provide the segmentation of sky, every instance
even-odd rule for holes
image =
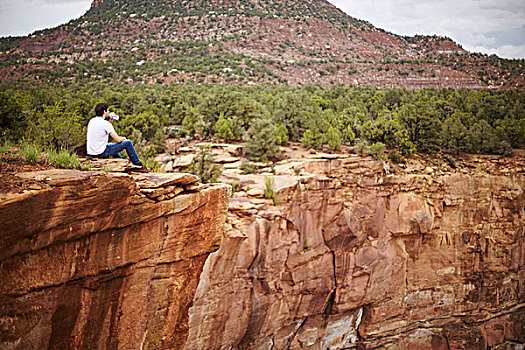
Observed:
[[[468,51],[494,54],[506,58],[525,58],[525,0],[355,0],[328,0],[353,17],[369,21],[375,26],[400,35],[436,35],[448,36],[460,44]],[[92,0],[0,0],[0,37],[27,35],[37,30],[57,26],[80,16],[88,10]]]
[[[333,4],[352,16],[361,19],[369,21],[375,26],[400,35],[431,35],[435,34],[449,37],[460,44],[468,51],[494,54],[506,58],[525,58],[525,0],[373,0],[369,1],[357,0],[328,0]]]

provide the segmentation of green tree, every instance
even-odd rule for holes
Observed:
[[[0,92],[0,138],[6,139],[17,140],[23,135],[27,126],[27,119],[23,113],[24,106],[22,101],[18,98],[6,92]]]
[[[69,113],[64,112],[64,106],[58,102],[51,106],[44,105],[42,111],[36,110],[30,122],[27,131],[27,135],[29,139],[34,140],[43,146],[52,147],[56,150],[69,149],[84,142],[84,129],[81,123],[83,119],[76,111]]]
[[[344,127],[343,128],[342,135],[344,142],[349,143],[347,144],[353,145],[355,142],[356,137],[352,127],[352,125],[348,125]]]
[[[525,118],[517,119],[513,119],[509,117],[505,117],[504,119],[500,119],[495,122],[494,125],[495,132],[499,140],[508,141],[512,147],[517,148],[523,148],[525,145]]]
[[[317,127],[315,127],[311,129],[307,129],[304,133],[302,138],[301,139],[301,143],[302,143],[304,147],[308,148],[317,149],[321,148],[321,147],[323,143],[323,135],[322,135]]]
[[[369,151],[372,156],[378,161],[382,161],[386,160],[386,145],[380,142],[376,142],[370,146],[370,150]]]
[[[327,141],[328,146],[332,149],[335,150],[340,150],[341,148],[341,143],[342,133],[334,127],[332,126],[331,125],[327,132],[325,137]]]
[[[429,107],[422,106],[429,101],[423,100],[425,101],[419,101],[419,106],[417,107],[413,104],[406,104],[401,107],[398,115],[401,124],[407,132],[409,141],[413,143],[416,147],[417,151],[430,154],[438,152],[440,147],[440,136],[441,128],[439,120],[434,116],[432,114]]]
[[[163,123],[160,117],[154,113],[150,111],[145,111],[137,114],[123,116],[118,122],[114,123],[115,128],[119,134],[124,136],[131,135],[134,129],[139,130],[142,134],[143,137],[147,140],[152,140],[154,137],[158,129],[162,129]]]
[[[235,138],[234,134],[232,130],[233,128],[233,124],[231,120],[224,117],[224,115],[221,115],[217,121],[214,126],[215,133],[214,137],[217,139],[222,139],[226,141],[231,141],[235,139]]]
[[[285,126],[281,124],[277,124],[279,125],[276,125],[275,134],[275,136],[279,145],[283,145],[287,143],[289,141],[289,137],[288,132]]]
[[[264,119],[255,119],[244,137],[245,145],[245,152],[249,159],[258,161],[276,160],[280,153],[279,145],[282,140],[278,136],[277,129],[270,120]]]
[[[467,138],[468,131],[461,121],[461,114],[455,112],[451,117],[447,118],[443,124],[443,137],[442,141],[444,147],[453,152],[457,154],[461,151],[465,151],[468,139]]]
[[[214,158],[211,152],[211,148],[208,146],[201,146],[200,151],[194,159],[188,168],[189,172],[199,176],[202,183],[206,183],[215,182],[221,174],[221,170],[220,166],[214,163]]]
[[[468,136],[469,150],[474,153],[493,153],[498,146],[498,141],[495,134],[493,129],[486,120],[482,119],[473,125],[469,130]]]

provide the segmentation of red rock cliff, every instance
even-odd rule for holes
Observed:
[[[273,176],[280,204],[275,205],[268,200],[241,195],[231,198],[226,234],[218,251],[212,254],[206,263],[190,314],[190,333],[184,349],[340,349],[363,348],[416,349],[519,349],[525,342],[525,236],[524,231],[525,179],[523,161],[513,164],[507,159],[488,159],[469,165],[471,170],[410,169],[392,174],[380,163],[357,157],[290,162],[274,169],[277,175]],[[261,193],[263,176],[231,175],[230,180],[252,187],[247,195]],[[311,175],[295,176],[290,170],[298,170]]]
[[[143,176],[113,175],[63,170],[30,174],[25,176],[48,180],[48,188],[2,199],[0,207],[0,345],[2,349],[180,349],[187,338],[188,310],[192,302],[202,268],[209,254],[217,249],[222,236],[228,200],[228,187],[223,185],[205,186],[195,185],[196,177],[188,174],[147,174]]]

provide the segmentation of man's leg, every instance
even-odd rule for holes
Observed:
[[[108,144],[104,153],[102,154],[108,154],[108,157],[113,157],[123,150],[125,150],[130,158],[131,162],[135,165],[142,165],[142,164],[131,141],[130,140],[126,140],[119,143],[114,143]]]
[[[108,157],[118,158],[123,159],[125,159],[125,157],[120,154],[120,151],[115,154],[113,154],[115,152],[110,152],[112,149],[113,151],[113,147],[116,147],[114,146],[118,144],[116,143],[111,143],[107,145],[111,147],[109,147],[109,149],[110,151],[108,151]],[[113,155],[109,156],[110,153]]]

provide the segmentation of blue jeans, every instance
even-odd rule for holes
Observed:
[[[140,164],[140,160],[133,145],[132,141],[126,140],[119,143],[111,143],[107,144],[106,148],[103,153],[96,156],[102,158],[108,158],[112,157],[125,158],[119,153],[125,149],[132,163],[136,165]]]

